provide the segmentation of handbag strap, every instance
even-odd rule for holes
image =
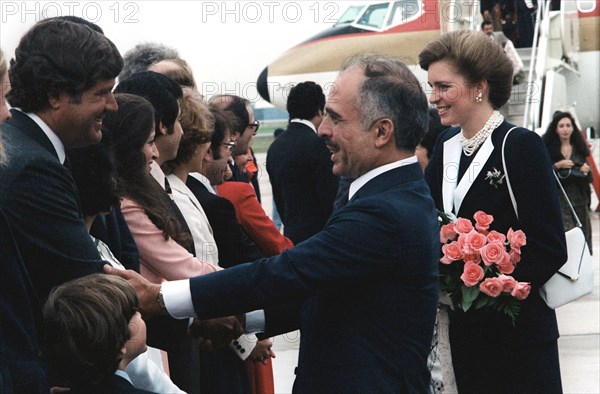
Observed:
[[[559,186],[559,187],[563,194],[568,204],[572,214],[574,216],[576,223],[577,227],[582,227],[582,225],[574,209],[570,200],[567,195],[567,194],[558,177],[555,171],[553,171],[554,176]]]
[[[506,142],[510,133],[518,127],[512,127],[506,134],[503,141],[502,146],[502,162],[503,168],[508,190],[513,208],[515,212],[517,219],[519,219],[518,209],[515,197],[512,189],[506,164],[505,155],[505,148]],[[564,196],[577,223],[577,227],[581,227],[582,225],[562,185],[554,170],[552,172]]]
[[[505,136],[502,145],[502,163],[508,190],[513,207],[514,211],[516,215],[517,219],[519,219],[518,209],[515,197],[510,182],[506,164],[505,155],[505,147],[509,134],[518,127],[515,126],[508,131]]]

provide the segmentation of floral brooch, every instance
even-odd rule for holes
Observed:
[[[505,175],[500,171],[494,167],[493,166],[493,171],[488,171],[486,175],[485,180],[488,180],[489,184],[493,186],[497,189],[499,185],[503,184],[503,181],[505,177]]]

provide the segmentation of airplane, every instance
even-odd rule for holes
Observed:
[[[481,20],[478,1],[439,0],[401,0],[369,2],[363,5],[351,5],[332,27],[291,48],[266,67],[258,77],[257,89],[263,100],[285,110],[287,94],[296,83],[310,80],[320,84],[327,95],[345,59],[357,53],[375,52],[396,56],[410,68],[421,82],[424,91],[428,94],[427,73],[418,66],[418,54],[427,44],[445,32],[460,29],[478,30]],[[524,50],[530,59],[528,79],[524,84],[514,87],[509,104],[509,121],[543,134],[555,110],[569,110],[575,117],[581,130],[585,130],[588,140],[599,137],[594,133],[600,126],[600,2],[596,0],[563,0],[559,11],[551,11],[551,0],[538,0],[534,42],[539,43],[536,47]],[[592,153],[588,159],[592,165],[595,194],[600,197],[600,176]],[[600,212],[600,203],[596,209]]]
[[[344,60],[354,54],[365,52],[377,52],[398,57],[409,66],[422,83],[424,90],[428,94],[427,75],[418,65],[418,54],[426,45],[444,32],[459,29],[478,29],[481,21],[478,1],[401,0],[372,2],[361,5],[351,5],[332,27],[289,49],[264,69],[257,80],[257,90],[263,99],[280,108],[285,109],[287,93],[297,83],[309,80],[317,82],[327,91],[335,79]],[[562,0],[560,11],[550,11],[550,1],[540,1],[540,17],[538,49],[529,56],[536,61],[529,67],[534,69],[526,83],[515,90],[511,100],[527,105],[528,114],[518,113],[519,123],[542,134],[543,126],[549,123],[552,113],[558,109],[570,109],[575,112],[582,128],[592,127],[598,131],[600,124],[599,80],[600,60],[600,3],[595,0]]]

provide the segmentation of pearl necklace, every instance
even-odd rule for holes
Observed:
[[[498,126],[504,121],[504,117],[498,111],[494,110],[492,114],[481,130],[470,139],[465,138],[463,130],[461,128],[461,133],[460,140],[464,154],[467,156],[471,156],[485,141]]]

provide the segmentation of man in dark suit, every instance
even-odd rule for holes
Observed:
[[[0,205],[2,209],[2,229],[0,254],[2,258],[2,327],[0,335],[3,358],[6,350],[9,360],[1,362],[3,379],[7,367],[16,391],[39,392],[43,376],[38,359],[35,325],[40,324],[40,309],[51,288],[73,278],[101,271],[103,264],[82,220],[75,184],[65,163],[65,150],[73,147],[89,145],[100,141],[102,119],[107,112],[118,110],[111,91],[123,62],[114,44],[101,34],[84,25],[52,18],[39,22],[26,33],[16,50],[10,73],[12,89],[6,97],[12,106],[12,118],[2,125],[2,142],[7,159],[0,167]]]
[[[213,230],[213,234],[218,247],[219,259],[219,266],[226,268],[263,257],[256,244],[252,242],[242,228],[236,217],[236,210],[230,201],[215,194],[213,186],[224,183],[232,150],[236,144],[231,141],[230,125],[233,115],[228,111],[224,111],[216,107],[212,106],[210,110],[215,119],[215,123],[210,146],[203,159],[201,173],[191,173],[188,177],[186,184],[196,197],[202,206]]]
[[[319,129],[332,155],[333,173],[357,179],[350,186],[348,204],[333,214],[321,232],[280,255],[189,280],[152,285],[132,271],[116,272],[109,267],[104,270],[129,278],[136,288],[144,313],[157,313],[162,310],[179,317],[193,315],[206,318],[287,303],[300,305],[297,311],[274,308],[266,311],[266,333],[271,334],[270,327],[300,328],[302,332],[295,390],[302,393],[330,392],[396,392],[429,393],[430,375],[425,362],[430,348],[438,298],[437,263],[439,256],[439,237],[436,211],[413,151],[427,128],[427,101],[418,81],[405,65],[396,60],[381,56],[350,58],[339,76],[326,106],[327,114]]]
[[[101,34],[84,25],[52,18],[39,22],[26,33],[15,53],[16,59],[11,62],[11,79],[12,89],[7,98],[12,106],[12,119],[3,124],[2,133],[8,160],[5,166],[0,166],[0,203],[12,228],[15,239],[38,296],[44,301],[52,287],[71,279],[101,270],[102,264],[81,217],[76,188],[65,162],[65,150],[100,142],[102,119],[107,112],[118,110],[111,90],[123,64],[121,56],[113,43]]]
[[[297,244],[322,230],[332,212],[339,180],[331,171],[332,163],[330,159],[331,154],[323,141],[317,134],[317,129],[323,120],[325,103],[325,97],[321,87],[313,82],[303,82],[292,88],[288,97],[287,106],[290,122],[286,131],[270,145],[267,156],[267,169],[273,190],[274,199],[284,226],[284,234]]]

